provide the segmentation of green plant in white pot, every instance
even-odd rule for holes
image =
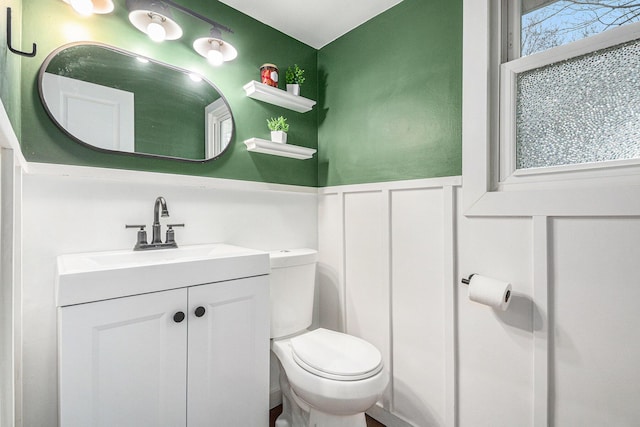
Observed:
[[[304,69],[301,69],[296,63],[292,66],[288,67],[285,73],[285,79],[286,83],[287,91],[295,95],[300,95],[300,86],[304,83],[305,79],[304,74]]]
[[[282,116],[277,117],[279,118],[273,118],[267,119],[268,128],[271,132],[271,141],[273,142],[282,143],[286,144],[287,140],[287,133],[289,129],[289,125],[286,118]]]

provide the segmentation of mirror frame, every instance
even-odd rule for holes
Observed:
[[[227,99],[219,88],[203,75],[197,73],[202,79],[220,94],[220,96],[228,107],[232,118],[232,127],[230,139],[226,146],[220,153],[213,157],[205,159],[193,159],[155,154],[111,150],[94,146],[80,139],[72,134],[66,129],[56,120],[47,103],[44,96],[43,83],[45,72],[51,62],[58,53],[68,48],[79,46],[94,46],[111,50],[121,54],[136,58],[143,58],[151,62],[188,75],[193,73],[186,69],[170,64],[142,55],[137,54],[108,44],[91,41],[82,41],[65,44],[52,51],[45,59],[42,64],[38,73],[38,81],[37,81],[39,97],[42,105],[49,118],[56,126],[60,130],[68,137],[78,144],[103,153],[111,153],[130,156],[156,159],[171,160],[193,163],[206,163],[220,158],[230,147],[235,139],[236,133],[235,119],[229,103]],[[206,140],[202,142],[206,145]]]

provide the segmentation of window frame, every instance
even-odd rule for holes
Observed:
[[[580,56],[599,50],[614,46],[640,38],[640,22],[612,29],[594,36],[550,49],[543,52],[520,58],[501,64],[500,71],[500,188],[504,188],[514,182],[515,178],[520,177],[533,181],[532,177],[544,174],[551,177],[576,171],[592,171],[640,165],[640,159],[613,160],[594,163],[586,163],[523,169],[516,169],[516,126],[515,113],[517,89],[517,74]]]
[[[500,68],[505,59],[509,43],[508,30],[506,23],[506,0],[464,0],[463,7],[463,197],[463,212],[469,216],[593,215],[634,216],[640,215],[640,163],[633,161],[614,161],[594,167],[590,164],[542,168],[501,175],[505,154],[501,153],[501,122],[505,121],[500,112]],[[596,37],[606,39],[612,37],[608,34],[619,29],[614,29],[595,36],[520,59],[524,63],[535,60],[535,55],[552,57],[558,53],[563,56],[584,44],[588,45],[590,50],[597,50],[593,41]],[[628,31],[623,26],[619,30]]]

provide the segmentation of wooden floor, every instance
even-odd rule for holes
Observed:
[[[273,408],[270,412],[270,420],[269,427],[274,427],[276,418],[279,416],[282,411],[282,405]],[[367,423],[367,427],[386,427],[381,423],[368,416],[366,416]]]

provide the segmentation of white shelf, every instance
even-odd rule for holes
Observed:
[[[318,150],[289,144],[275,143],[267,140],[256,138],[251,138],[244,141],[248,151],[249,151],[298,159],[308,159],[313,157],[313,155]]]
[[[317,102],[300,96],[293,95],[286,91],[255,81],[251,81],[243,87],[248,97],[302,113],[310,111]]]

